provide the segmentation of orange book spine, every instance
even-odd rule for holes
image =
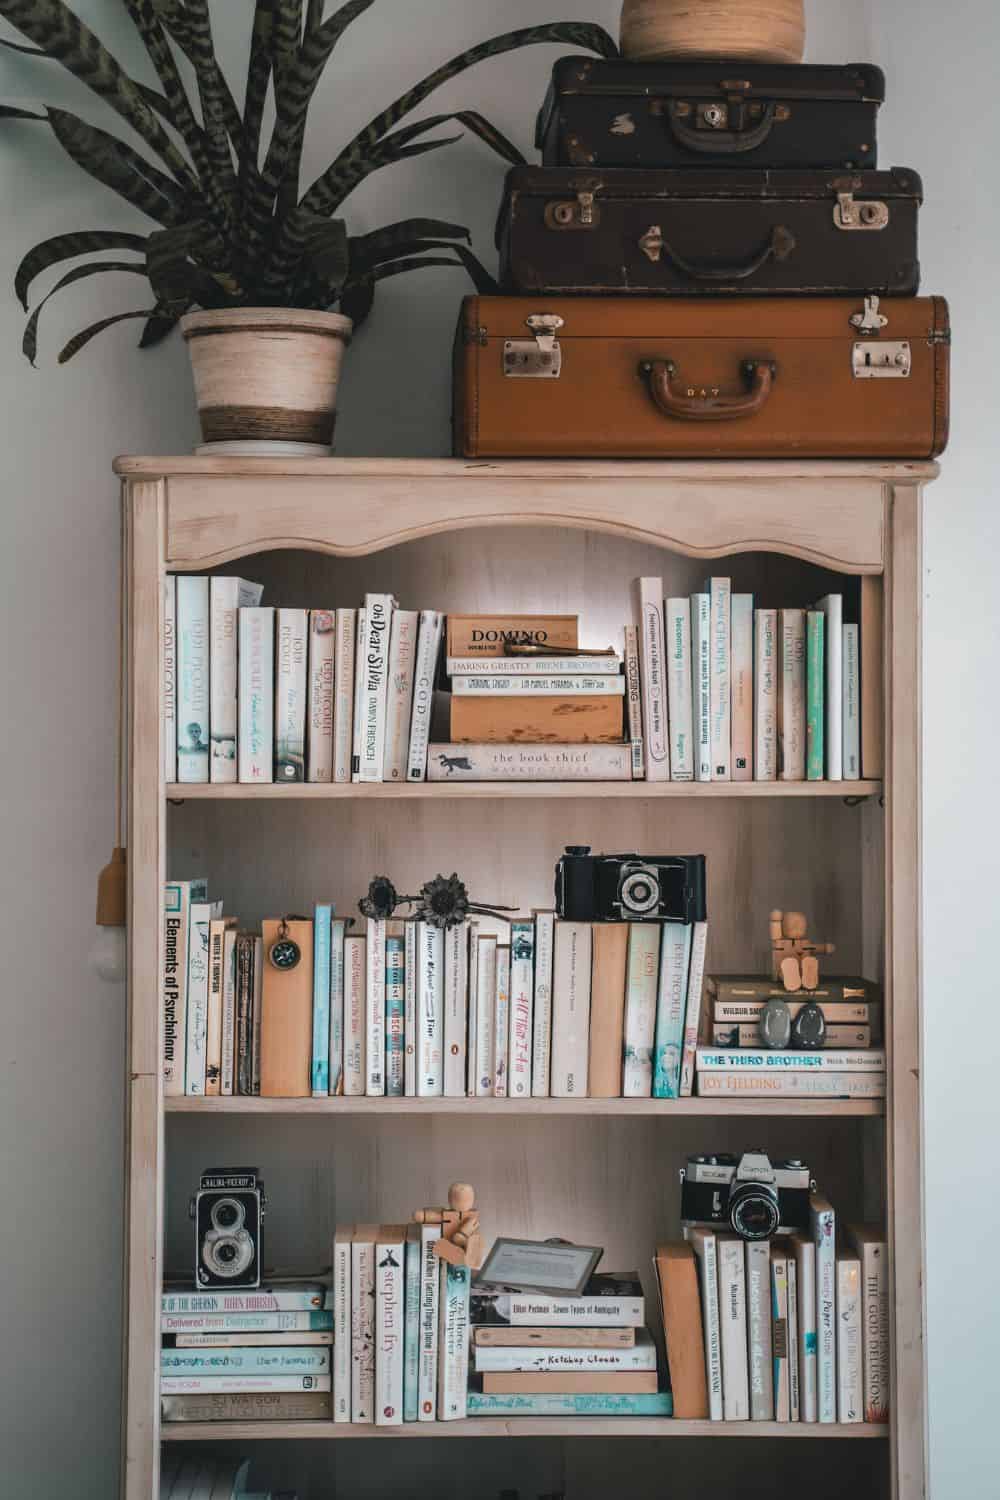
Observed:
[[[623,698],[615,696],[580,696],[530,698],[526,701],[453,696],[451,702],[451,737],[455,743],[519,743],[542,744],[620,743],[623,739]]]
[[[264,966],[261,1009],[260,1063],[260,1095],[266,1097],[307,1097],[311,1095],[312,1010],[313,988],[313,922],[304,920],[265,920],[262,925]],[[280,936],[298,946],[300,956],[293,968],[281,969],[269,958],[270,950]]]

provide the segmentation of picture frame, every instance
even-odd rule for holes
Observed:
[[[603,1247],[583,1246],[559,1239],[536,1241],[500,1237],[494,1243],[476,1280],[478,1286],[541,1294],[556,1297],[577,1297],[582,1295],[603,1254]]]

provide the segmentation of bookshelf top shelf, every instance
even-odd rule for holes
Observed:
[[[671,1438],[692,1437],[701,1438],[836,1439],[885,1439],[890,1432],[887,1426],[868,1424],[838,1424],[750,1422],[715,1422],[666,1418],[502,1418],[490,1417],[441,1422],[420,1422],[391,1427],[339,1424],[328,1421],[266,1422],[163,1423],[160,1434],[164,1441],[246,1441],[265,1437],[269,1439],[341,1439],[455,1437],[531,1437],[629,1438],[646,1437]]]
[[[170,1114],[265,1116],[276,1115],[324,1116],[332,1118],[357,1115],[382,1117],[388,1115],[426,1116],[455,1115],[468,1120],[486,1115],[514,1120],[522,1118],[598,1116],[679,1118],[690,1117],[879,1117],[885,1114],[885,1100],[871,1099],[691,1097],[672,1100],[646,1098],[534,1098],[530,1099],[443,1097],[426,1098],[349,1096],[308,1098],[216,1097],[166,1096],[163,1107]]]
[[[171,783],[164,789],[169,803],[191,800],[227,801],[284,799],[318,801],[410,800],[415,801],[504,799],[630,799],[634,801],[686,798],[695,800],[839,798],[852,801],[882,794],[882,781],[719,782],[573,781],[323,783],[267,784]]]

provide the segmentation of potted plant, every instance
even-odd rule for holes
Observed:
[[[216,59],[207,0],[122,0],[159,80],[156,88],[134,79],[63,0],[0,0],[0,13],[26,40],[25,45],[0,39],[5,47],[60,62],[120,116],[142,140],[141,151],[63,108],[47,107],[44,113],[0,104],[0,118],[45,122],[73,161],[160,226],[147,235],[95,230],[63,233],[31,249],[16,271],[15,290],[27,312],[29,289],[43,270],[94,252],[126,252],[129,258],[89,260],[68,270],[29,315],[22,351],[34,363],[40,312],[48,296],[84,278],[111,272],[144,275],[152,289],[152,305],[93,322],[68,342],[58,357],[64,364],[104,329],[125,319],[142,319],[141,348],[155,346],[179,321],[191,352],[204,441],[279,440],[327,450],[332,437],[338,377],[344,346],[368,314],[380,279],[428,266],[462,266],[481,289],[495,290],[493,280],[469,248],[470,232],[460,225],[418,217],[352,236],[340,212],[351,192],[373,171],[448,145],[460,136],[429,133],[455,121],[512,164],[524,161],[519,151],[477,111],[467,109],[400,123],[443,83],[488,57],[536,43],[555,42],[614,56],[615,44],[602,27],[581,23],[547,23],[493,38],[445,63],[373,118],[303,192],[298,179],[309,102],[344,31],[376,1],[349,0],[324,19],[324,0],[255,0],[245,96],[241,108]],[[273,89],[275,124],[263,150],[262,124],[269,88]],[[193,69],[195,88],[190,95],[182,77],[181,58]]]

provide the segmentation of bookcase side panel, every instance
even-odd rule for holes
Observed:
[[[164,545],[164,486],[157,481],[131,483],[126,490],[127,555],[126,560],[128,764],[128,1003],[124,1319],[125,1343],[122,1500],[157,1500],[159,1489],[159,1306],[163,1217],[163,1133],[159,987],[165,834],[165,818],[162,743],[162,588]]]

